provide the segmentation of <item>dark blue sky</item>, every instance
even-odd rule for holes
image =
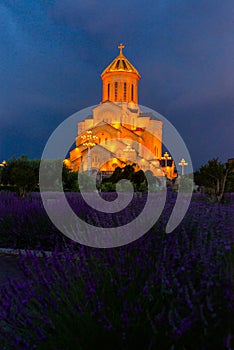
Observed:
[[[53,131],[63,120],[80,109],[99,103],[101,99],[101,72],[118,54],[117,46],[122,41],[125,45],[124,53],[141,73],[139,103],[154,109],[168,118],[181,134],[190,152],[195,169],[213,157],[218,157],[223,161],[234,156],[233,139],[234,122],[233,113],[233,59],[234,55],[233,42],[233,4],[231,0],[188,0],[118,1],[40,0],[3,0],[0,5],[0,63],[1,67],[0,82],[0,161],[15,156],[26,154],[32,159],[40,157],[47,139]]]

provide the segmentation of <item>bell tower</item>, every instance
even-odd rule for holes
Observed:
[[[108,101],[117,102],[125,102],[127,103],[132,102],[138,105],[138,82],[140,78],[140,75],[136,68],[135,68],[123,54],[124,45],[120,44],[118,47],[120,51],[119,54],[103,72],[101,76],[103,83],[103,89],[102,102]]]

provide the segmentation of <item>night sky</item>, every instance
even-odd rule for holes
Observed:
[[[233,59],[234,55],[233,42],[233,2],[228,0],[188,0],[119,1],[39,0],[3,0],[0,5],[0,122],[0,161],[25,154],[31,159],[40,157],[48,137],[61,122],[80,109],[97,104],[101,101],[101,80],[100,75],[104,69],[119,53],[118,46],[121,41],[125,44],[124,54],[139,71],[142,77],[139,86],[139,103],[155,110],[163,115],[176,127],[189,149],[195,169],[212,158],[217,157],[224,161],[234,156],[233,139],[234,122],[233,113]]]

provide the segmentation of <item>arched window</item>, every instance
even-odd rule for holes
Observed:
[[[125,81],[124,86],[124,98],[123,98],[125,102],[127,98],[127,84]]]
[[[116,81],[114,84],[114,91],[115,101],[117,101],[118,95],[118,84]]]
[[[131,99],[133,102],[134,98],[134,86],[132,83],[131,88]]]
[[[110,84],[108,84],[108,92],[107,90],[108,94],[108,101],[110,98]]]

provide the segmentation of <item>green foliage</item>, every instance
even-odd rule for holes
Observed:
[[[194,189],[194,184],[193,179],[192,179],[188,176],[182,176],[179,180],[179,188],[180,192],[188,193],[192,193]]]
[[[40,160],[34,160],[30,161],[27,156],[24,155],[19,158],[13,158],[8,161],[6,166],[2,167],[1,172],[1,183],[6,186],[7,185],[14,186],[16,190],[20,196],[25,196],[33,190],[37,185],[39,181],[39,168]]]
[[[162,188],[162,183],[160,179],[158,177],[154,176],[152,171],[148,170],[145,173],[146,179],[147,177],[148,186],[148,190],[151,192],[160,191]]]
[[[119,192],[132,192],[133,190],[133,183],[130,181],[126,179],[121,179],[116,185],[116,190]]]
[[[143,170],[135,171],[135,164],[128,164],[123,168],[117,167],[114,172],[109,178],[103,179],[101,184],[98,185],[95,178],[85,173],[81,173],[78,180],[78,172],[73,172],[63,164],[62,173],[62,184],[60,174],[62,163],[61,159],[39,161],[41,160],[29,160],[26,155],[17,159],[13,158],[8,161],[7,166],[0,168],[0,176],[2,185],[15,188],[19,194],[24,196],[33,190],[39,190],[39,170],[47,182],[43,185],[43,190],[54,191],[59,191],[63,187],[63,191],[70,191],[74,192],[82,190],[85,191],[89,191],[97,188],[102,190],[104,192],[116,192],[116,185],[119,181],[124,179],[131,182],[135,191],[145,192],[159,190],[161,185],[159,180],[158,180],[149,169],[145,174]],[[118,185],[118,190],[123,191],[128,191],[132,189],[131,184],[122,182]]]
[[[111,181],[103,181],[100,187],[101,191],[104,192],[115,192],[116,188],[116,183],[112,183]]]
[[[211,198],[221,201],[223,198],[224,193],[227,187],[231,188],[233,183],[234,175],[234,162],[230,163],[226,163],[224,164],[219,161],[217,157],[213,159],[208,161],[208,163],[201,167],[194,175],[195,183],[200,186],[204,186],[207,194],[211,196]]]
[[[29,166],[24,166],[26,167],[15,167],[12,169],[11,176],[12,181],[14,185],[15,185],[20,196],[25,197],[27,193],[31,192],[34,188],[36,185],[36,177],[33,169]]]
[[[44,176],[46,176],[46,182],[49,190],[56,190],[54,191],[60,190],[62,186],[64,191],[79,192],[80,190],[87,191],[91,191],[96,188],[96,178],[92,177],[93,176],[84,172],[78,174],[78,171],[71,171],[63,162],[62,175],[62,185],[61,181],[60,171],[61,173],[62,160],[56,159],[58,160],[49,160],[43,161],[43,168]]]
[[[79,183],[77,182],[79,190],[85,191],[90,192],[88,191],[92,191],[96,189],[96,178],[91,175],[88,174],[84,172],[79,174],[79,178],[78,179]]]
[[[68,191],[77,192],[79,191],[78,180],[78,172],[73,172],[64,165],[63,166],[62,178],[63,180],[63,187],[64,191]]]
[[[4,185],[14,185],[15,180],[15,176],[12,172],[14,168],[28,169],[29,168],[33,170],[36,178],[36,182],[38,182],[39,177],[38,172],[40,161],[41,160],[36,160],[30,161],[27,156],[24,155],[19,158],[12,158],[7,161],[7,165],[3,167],[2,166],[1,177],[1,183]]]
[[[29,160],[28,157],[23,155],[19,158],[13,158],[7,161],[7,165],[0,168],[0,183],[2,184],[2,188],[9,190],[16,190],[20,196],[24,196],[34,190],[34,191],[39,189],[39,169],[46,178],[46,184],[49,190],[59,190],[63,184],[64,191],[79,191],[78,181],[77,177],[79,173],[70,171],[64,164],[62,165],[63,161],[61,159],[51,160],[43,160],[43,167],[44,168],[40,169],[41,160],[37,159],[33,160]],[[61,183],[60,175],[61,165],[62,167],[62,184]]]
[[[68,170],[64,170],[65,166],[63,164],[63,160],[61,159],[43,159],[41,160],[40,169],[40,177],[43,178],[43,184],[41,181],[41,189],[44,191],[61,191],[63,185],[62,180],[62,176],[66,174]],[[62,169],[62,173],[61,175],[61,171]]]
[[[135,164],[130,165],[130,163],[123,168],[117,167],[114,172],[109,178],[105,179],[103,179],[101,186],[101,190],[105,192],[109,192],[117,190],[116,189],[116,185],[118,182],[118,191],[131,191],[133,185],[135,191],[140,191],[144,192],[147,191],[147,182],[145,174],[142,170],[136,171],[135,170]],[[132,182],[132,187],[131,185],[128,181]],[[127,181],[120,181],[122,180],[129,180]]]

